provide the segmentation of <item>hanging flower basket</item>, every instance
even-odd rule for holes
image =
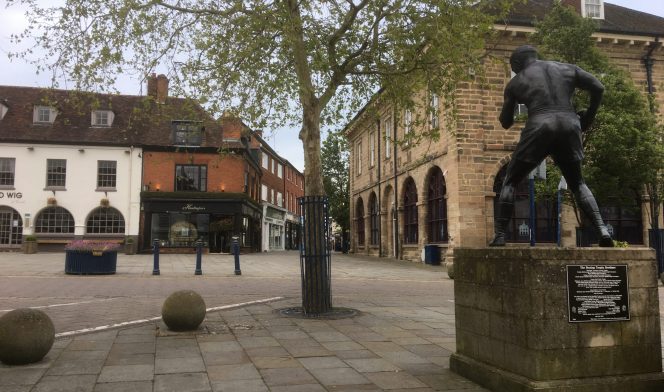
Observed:
[[[47,200],[47,205],[51,206],[56,205],[57,205],[57,201],[55,197],[49,197]]]
[[[100,201],[100,206],[103,207],[108,207],[110,204],[110,202],[108,198],[102,198]]]
[[[117,252],[121,245],[116,243],[101,241],[91,241],[77,240],[69,243],[65,248],[66,253],[65,266],[65,273],[70,274],[116,274]]]

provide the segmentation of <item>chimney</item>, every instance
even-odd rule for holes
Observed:
[[[162,104],[166,103],[166,100],[168,96],[168,83],[169,83],[168,79],[165,75],[161,74],[157,76],[156,83],[156,102]]]
[[[157,91],[157,78],[156,73],[151,73],[147,78],[147,95],[152,97],[156,99]]]
[[[583,15],[583,13],[581,7],[581,0],[561,0],[562,5],[566,6],[570,6],[574,8],[579,15]]]

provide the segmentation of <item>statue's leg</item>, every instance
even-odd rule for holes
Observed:
[[[495,235],[489,246],[505,246],[506,242],[505,235],[514,210],[515,190],[518,183],[531,171],[537,166],[537,163],[533,163],[522,161],[514,158],[509,164],[494,214],[494,229]]]
[[[514,210],[514,199],[515,187],[504,183],[500,193],[494,214],[494,229],[495,235],[493,240],[488,246],[505,246],[506,242],[505,237],[508,225]]]
[[[585,183],[581,173],[581,162],[570,162],[568,163],[558,164],[582,212],[593,224],[599,238],[599,246],[604,247],[613,247],[613,241],[604,223],[595,199],[592,193]]]

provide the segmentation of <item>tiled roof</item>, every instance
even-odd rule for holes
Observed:
[[[238,119],[222,119],[215,121],[202,107],[192,100],[168,97],[164,104],[158,104],[151,96],[136,96],[74,92],[65,90],[7,86],[0,86],[0,102],[10,108],[0,123],[0,142],[61,143],[59,144],[134,146],[171,146],[171,121],[178,120],[201,121],[205,128],[201,147],[211,147],[242,148],[242,144],[238,141],[226,143],[222,140],[224,128],[235,131],[247,127]],[[33,124],[33,107],[42,105],[56,108],[58,114],[53,124]],[[111,127],[91,127],[91,111],[96,110],[112,110],[115,117]]]
[[[634,35],[641,35],[664,36],[664,18],[654,15],[604,2],[604,20],[597,20],[599,23],[599,28],[600,32]],[[517,4],[513,10],[507,18],[506,22],[510,24],[532,26],[536,20],[542,20],[546,14],[553,6],[555,0],[530,0],[523,4]]]

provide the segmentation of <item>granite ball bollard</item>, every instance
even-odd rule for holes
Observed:
[[[0,317],[0,361],[8,365],[24,365],[40,361],[50,351],[55,339],[55,332],[53,323],[47,314],[42,311],[35,309],[22,308],[11,311]]]
[[[197,329],[204,319],[206,314],[206,306],[202,297],[194,291],[190,290],[182,290],[172,293],[164,302],[162,308],[162,318],[167,327],[173,331],[189,331]]]

